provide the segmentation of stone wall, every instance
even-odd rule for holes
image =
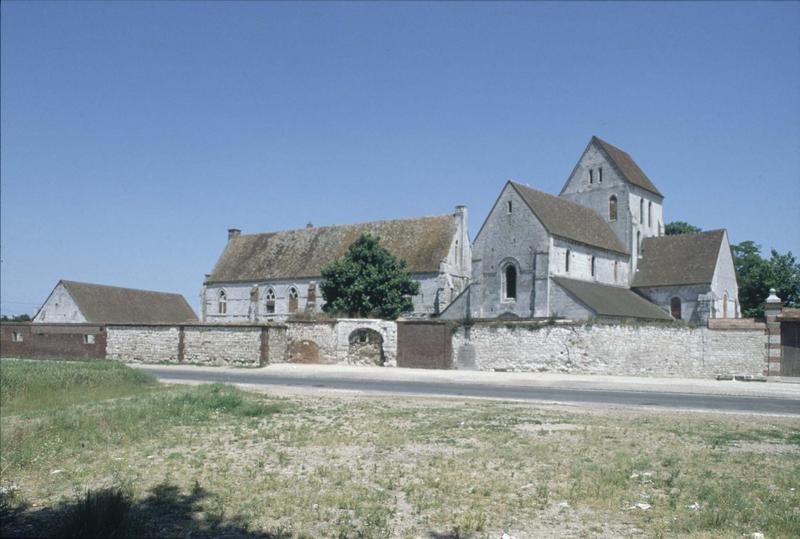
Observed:
[[[128,362],[155,363],[180,363],[179,351],[181,328],[177,326],[106,326],[107,337],[106,356],[109,359]]]
[[[259,366],[261,362],[261,327],[187,326],[184,328],[183,345],[183,362],[192,364],[211,365],[247,366]]]
[[[761,375],[765,364],[764,327],[719,330],[658,325],[588,325],[560,323],[554,324],[527,322],[479,322],[471,325],[457,327],[452,335],[456,368],[485,370],[540,371],[620,375],[704,377],[720,374],[740,374]]]

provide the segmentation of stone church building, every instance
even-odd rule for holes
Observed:
[[[723,230],[680,236],[664,236],[663,195],[627,153],[593,136],[557,197],[516,182],[507,181],[474,241],[471,285],[443,311],[441,318],[567,318],[577,320],[593,318],[622,319],[684,319],[699,323],[711,318],[739,317],[738,290],[728,236]]]
[[[284,320],[293,315],[321,312],[324,301],[318,288],[322,267],[344,255],[351,244],[364,233],[380,238],[380,244],[397,257],[406,261],[407,269],[420,285],[420,293],[412,298],[414,307],[411,317],[426,317],[438,315],[468,284],[471,273],[471,252],[467,224],[467,208],[458,205],[453,213],[437,216],[320,227],[256,234],[242,234],[236,229],[230,230],[227,244],[211,274],[207,275],[201,293],[201,319],[210,322],[246,322]]]
[[[709,318],[739,318],[738,288],[727,233],[723,230],[676,236],[664,236],[663,194],[626,152],[593,136],[557,197],[512,180],[505,184],[472,244],[468,236],[466,207],[458,206],[452,215],[302,229],[249,235],[230,229],[227,245],[201,290],[201,320],[215,322],[283,320],[290,316],[320,311],[324,301],[318,290],[322,267],[343,255],[351,243],[365,232],[380,237],[382,246],[407,262],[409,271],[420,284],[420,294],[413,298],[414,310],[408,317],[439,317],[444,319],[529,318],[687,320],[701,324]]]

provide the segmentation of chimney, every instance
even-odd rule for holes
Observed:
[[[232,228],[228,230],[228,239],[229,241],[241,235],[241,229]]]

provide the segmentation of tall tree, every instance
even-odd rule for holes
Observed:
[[[683,221],[673,221],[665,225],[664,231],[666,235],[675,235],[695,233],[700,232],[702,229]]]
[[[779,297],[790,307],[800,307],[800,265],[790,251],[782,255],[772,248],[770,257],[767,261],[761,257],[761,246],[752,241],[745,241],[731,247],[739,285],[739,298],[743,316],[748,317],[758,317],[763,316],[762,304],[769,293],[770,288],[775,288]]]
[[[345,313],[351,317],[378,317],[388,319],[396,319],[400,314],[414,310],[411,297],[419,292],[419,285],[406,270],[405,260],[399,260],[379,244],[379,238],[366,234],[360,237],[349,247],[347,252],[341,259],[331,262],[322,271],[321,293],[326,302],[322,309],[327,313]]]

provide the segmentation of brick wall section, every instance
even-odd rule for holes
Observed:
[[[456,368],[486,370],[539,371],[621,375],[704,377],[720,374],[742,374],[761,375],[765,364],[764,327],[749,329],[711,330],[707,328],[684,328],[665,326],[590,325],[567,324],[505,323],[490,322],[457,327],[453,335],[453,346]]]
[[[177,326],[107,326],[107,346],[106,351],[108,359],[127,362],[146,363],[179,363],[180,334],[181,328]]]
[[[225,327],[215,326],[185,326],[183,330],[184,350],[182,361],[189,364],[227,366],[260,366],[261,360],[262,328],[254,326],[242,327],[229,326]]]
[[[102,326],[86,324],[58,324],[4,323],[0,326],[0,356],[5,357],[36,358],[104,358],[106,353],[106,333]],[[13,341],[14,332],[21,336],[22,341]],[[86,335],[92,336],[94,343],[86,343]]]

